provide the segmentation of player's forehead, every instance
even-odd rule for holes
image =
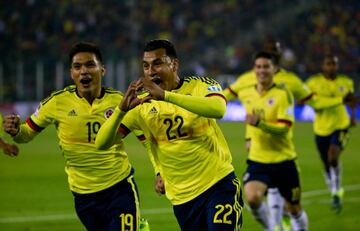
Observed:
[[[143,57],[143,62],[146,63],[151,63],[157,60],[161,60],[165,62],[171,58],[166,54],[166,52],[165,48],[161,48],[151,51],[145,51]]]
[[[272,63],[271,59],[269,59],[264,57],[260,57],[256,59],[255,62],[255,66],[264,65],[272,65]]]
[[[72,63],[85,63],[91,61],[97,62],[97,59],[95,54],[91,52],[79,52],[75,54],[72,59]]]
[[[335,65],[338,64],[338,58],[335,56],[330,56],[332,57],[327,57],[324,59],[324,63],[327,64],[331,64]]]

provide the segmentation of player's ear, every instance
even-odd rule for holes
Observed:
[[[101,76],[104,77],[106,73],[106,70],[104,66],[102,66],[101,69]]]
[[[173,72],[177,72],[179,64],[179,60],[177,59],[173,59],[172,61],[171,68]]]

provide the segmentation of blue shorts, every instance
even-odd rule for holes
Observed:
[[[242,224],[242,212],[243,204],[240,180],[237,178],[234,172],[222,179],[206,191],[194,199],[183,204],[173,206],[174,212],[182,231],[195,231],[200,230],[215,231],[239,230]]]
[[[125,230],[138,230],[140,216],[138,191],[132,173],[127,178],[104,190],[98,192],[87,194],[80,194],[73,192],[75,203],[76,212],[81,221],[88,231],[102,231]]]
[[[320,156],[324,163],[327,163],[328,159],[328,151],[331,144],[333,144],[340,147],[340,149],[343,149],[348,141],[350,136],[348,129],[344,129],[342,130],[337,130],[335,131],[331,134],[327,136],[323,136],[315,135],[315,137],[317,148],[319,152]]]
[[[243,178],[244,185],[251,181],[258,181],[262,182],[268,186],[268,188],[277,188],[282,196],[287,201],[292,204],[299,204],[300,200],[301,192],[299,173],[295,161],[291,160],[273,164],[254,162],[256,161],[247,160],[248,166]]]

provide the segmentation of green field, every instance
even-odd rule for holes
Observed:
[[[68,189],[66,176],[64,170],[63,159],[57,144],[55,129],[49,127],[31,143],[20,145],[21,153],[19,157],[13,158],[0,154],[0,230],[5,231],[42,231],[55,230],[62,231],[85,230],[75,216],[72,195]],[[360,170],[360,144],[359,140],[360,130],[359,126],[353,129],[351,139],[341,159],[343,164],[343,184],[346,190],[344,202],[344,208],[341,214],[333,214],[330,208],[330,196],[326,188],[322,174],[322,166],[314,145],[311,123],[297,123],[295,129],[295,143],[299,156],[303,189],[303,205],[309,216],[310,230],[318,231],[337,230],[360,230],[360,181],[359,176]],[[148,219],[152,230],[179,230],[171,208],[170,204],[164,196],[158,196],[153,189],[153,170],[144,149],[133,136],[126,138],[126,147],[136,171],[135,175],[140,193],[142,216]],[[246,155],[244,151],[243,133],[244,133],[243,123],[222,122],[220,125],[223,130],[233,154],[233,162],[239,177],[245,169]],[[244,219],[243,230],[260,231],[260,227],[253,219],[248,212],[244,210]]]

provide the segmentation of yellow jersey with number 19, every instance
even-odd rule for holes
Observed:
[[[75,86],[69,86],[63,90],[52,93],[49,97],[43,100],[35,113],[33,113],[27,121],[27,125],[31,127],[34,131],[40,131],[51,124],[55,124],[59,141],[59,145],[65,160],[65,170],[68,176],[68,182],[71,190],[78,193],[91,193],[99,191],[109,187],[120,181],[129,175],[131,170],[131,166],[122,141],[119,141],[108,150],[97,150],[95,146],[95,140],[97,132],[101,126],[112,113],[122,98],[122,94],[118,91],[107,88],[103,88],[101,97],[94,100],[91,106],[86,99],[82,98],[77,95]]]

